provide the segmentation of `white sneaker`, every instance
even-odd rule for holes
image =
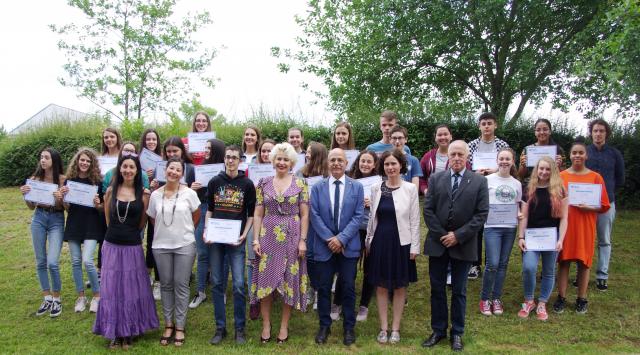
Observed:
[[[203,292],[198,292],[196,295],[192,300],[189,305],[189,308],[193,309],[197,308],[200,304],[206,300],[206,294]]]
[[[317,310],[317,307],[318,295],[316,291],[314,294],[314,297],[313,310]]]
[[[86,308],[87,300],[87,298],[83,296],[82,297],[78,297],[78,298],[75,303],[74,311],[77,313],[79,312],[83,312]]]
[[[100,299],[98,298],[93,297],[91,300],[89,310],[92,313],[97,313]]]
[[[356,317],[356,321],[361,321],[359,322],[365,321],[367,320],[368,314],[368,308],[363,306],[360,306]]]
[[[155,301],[159,301],[161,300],[161,296],[160,283],[158,282],[154,282],[153,289],[153,296]]]
[[[447,286],[451,286],[452,285],[451,274],[449,273],[448,272],[446,280],[446,284]]]
[[[332,303],[331,308],[330,316],[333,321],[336,321],[340,319],[340,314],[342,310],[341,306],[340,306],[333,304]]]
[[[155,281],[153,276],[151,274],[149,277],[150,281],[150,285],[152,286],[154,285],[154,281]]]
[[[223,302],[225,306],[227,303],[227,297],[226,292],[223,296]]]

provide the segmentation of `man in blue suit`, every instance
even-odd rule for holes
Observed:
[[[355,343],[356,338],[354,329],[356,321],[355,306],[355,283],[357,264],[361,248],[359,234],[359,228],[364,212],[364,192],[361,184],[345,175],[347,163],[346,155],[342,149],[337,148],[330,151],[328,158],[331,175],[312,187],[310,199],[311,206],[309,239],[311,274],[318,293],[318,310],[320,327],[315,339],[316,343],[324,344],[329,336],[332,320],[330,316],[332,282],[336,273],[340,274],[343,293],[342,300],[344,320],[343,319],[344,336],[343,343],[348,346]]]

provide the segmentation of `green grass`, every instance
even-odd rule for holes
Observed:
[[[638,266],[640,243],[637,233],[640,228],[640,211],[620,211],[614,229],[610,289],[606,294],[596,291],[592,283],[589,290],[589,313],[580,316],[569,310],[560,316],[552,313],[548,322],[544,323],[532,318],[521,321],[516,315],[522,296],[520,255],[514,247],[505,286],[505,315],[498,317],[483,317],[477,310],[481,280],[469,281],[465,349],[470,353],[624,353],[640,352],[640,270]],[[106,340],[91,333],[94,315],[87,312],[80,314],[72,313],[75,297],[68,249],[65,243],[60,262],[63,285],[63,313],[57,320],[33,315],[41,301],[29,229],[31,213],[24,204],[16,187],[0,189],[0,302],[2,306],[0,326],[0,353],[106,353]],[[187,340],[183,348],[178,350],[171,346],[164,348],[158,344],[160,331],[150,332],[135,342],[133,350],[137,353],[166,353],[178,351],[185,353],[204,353],[218,350],[228,353],[346,353],[347,349],[342,344],[342,322],[334,324],[328,344],[321,346],[315,345],[313,339],[318,326],[316,314],[310,310],[306,313],[294,312],[290,325],[290,341],[284,345],[259,345],[260,321],[248,321],[247,332],[249,340],[248,345],[236,346],[229,336],[221,347],[213,347],[207,343],[214,330],[213,306],[209,302],[188,313]],[[368,321],[356,325],[357,343],[348,351],[364,353],[423,353],[420,343],[431,331],[429,324],[430,314],[428,278],[426,258],[421,256],[418,260],[419,282],[409,288],[409,305],[403,317],[401,344],[381,346],[374,341],[379,327],[375,299],[372,302]],[[445,342],[431,352],[451,351]],[[570,287],[568,298],[572,307],[575,289]],[[279,306],[274,309],[274,319],[279,320]],[[228,307],[228,321],[232,324],[232,312]]]

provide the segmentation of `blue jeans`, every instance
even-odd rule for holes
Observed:
[[[90,282],[92,291],[95,294],[100,292],[100,286],[97,273],[97,269],[94,265],[94,254],[97,244],[96,240],[87,239],[83,241],[71,240],[67,242],[71,253],[72,274],[76,288],[77,293],[84,291],[84,286],[82,268],[83,263]]]
[[[451,304],[451,335],[462,335],[464,332],[466,305],[466,290],[469,270],[471,266],[471,262],[451,258],[447,249],[442,256],[438,257],[429,256],[429,273],[431,288],[431,308],[432,312],[431,325],[433,332],[441,336],[446,336],[448,325],[448,315],[446,283],[447,273],[447,269],[450,264],[451,270],[452,283]]]
[[[489,227],[484,229],[485,253],[485,271],[483,277],[481,296],[481,300],[492,300],[501,298],[505,278],[510,255],[514,244],[516,228],[497,228]]]
[[[596,279],[608,280],[608,271],[611,253],[611,234],[616,212],[615,203],[611,201],[610,205],[610,209],[604,213],[598,214],[597,221],[597,227],[598,259],[596,271]]]
[[[206,221],[206,213],[208,209],[208,205],[207,202],[200,204],[200,219],[195,229],[195,235],[197,255],[197,266],[196,270],[197,290],[199,292],[204,292],[207,282],[207,276],[209,269],[209,249],[208,245],[204,243],[203,237],[203,233]]]
[[[59,292],[61,289],[61,281],[59,267],[59,259],[63,242],[64,226],[64,212],[50,212],[36,208],[32,218],[31,229],[33,246],[36,259],[36,270],[42,291],[48,291]],[[49,276],[51,277],[52,288],[50,287]]]
[[[343,325],[343,330],[353,330],[356,324],[355,303],[356,299],[355,284],[357,269],[358,257],[352,258],[348,258],[340,254],[333,254],[329,260],[325,261],[311,261],[307,263],[313,267],[311,273],[317,286],[318,298],[318,311],[320,327],[331,327],[332,321],[330,316],[331,306],[331,290],[335,274],[339,274],[338,280],[340,283],[340,294],[341,298],[339,302],[342,306],[344,318]]]
[[[527,251],[523,253],[522,266],[523,270],[522,271],[524,294],[524,298],[529,301],[534,299],[534,293],[536,286],[536,276],[539,257],[542,259],[542,267],[541,278],[540,295],[537,301],[548,302],[555,282],[555,270],[557,255],[557,251]]]
[[[235,329],[241,329],[245,328],[246,316],[245,310],[246,306],[246,296],[244,280],[245,266],[245,243],[238,246],[216,243],[214,243],[209,246],[209,264],[211,265],[213,284],[212,289],[216,329],[226,328],[226,313],[224,301],[225,285],[228,278],[224,265],[227,259],[231,270],[232,277],[233,293],[234,315]]]

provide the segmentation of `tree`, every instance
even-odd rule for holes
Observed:
[[[306,16],[296,19],[304,32],[296,41],[303,49],[290,55],[301,66],[300,71],[312,73],[322,78],[329,89],[329,98],[334,109],[349,114],[367,107],[379,110],[387,107],[408,106],[412,112],[431,111],[433,107],[451,107],[460,111],[471,108],[494,112],[503,121],[510,105],[517,101],[517,110],[506,122],[514,123],[528,102],[539,103],[551,94],[559,81],[571,80],[567,70],[581,51],[592,47],[607,34],[597,32],[611,1],[531,0],[526,1],[510,0],[479,1],[445,0],[354,0],[311,0]],[[280,70],[287,71],[290,67],[285,63]],[[276,47],[273,52],[277,55],[282,52]]]
[[[0,142],[6,138],[7,138],[8,134],[4,126],[5,125],[0,125]]]
[[[212,126],[218,126],[226,123],[226,118],[222,114],[218,114],[218,112],[215,108],[204,105],[199,101],[200,95],[195,94],[190,101],[182,102],[180,105],[178,112],[172,110],[169,116],[172,121],[179,121],[181,120],[190,124],[194,118],[196,112],[206,112],[210,118]]]
[[[63,37],[58,43],[58,47],[66,53],[69,61],[63,66],[67,76],[59,78],[60,84],[78,89],[79,94],[106,109],[105,102],[118,107],[119,113],[110,112],[120,118],[141,118],[145,109],[162,110],[190,91],[191,75],[201,76],[210,64],[215,54],[213,49],[204,47],[192,37],[201,27],[211,23],[208,11],[187,16],[175,21],[173,12],[176,0],[69,0],[69,5],[79,9],[86,15],[88,23],[80,26],[73,23],[61,26],[50,25],[51,30]],[[204,77],[203,81],[209,86],[213,86],[213,79]]]

